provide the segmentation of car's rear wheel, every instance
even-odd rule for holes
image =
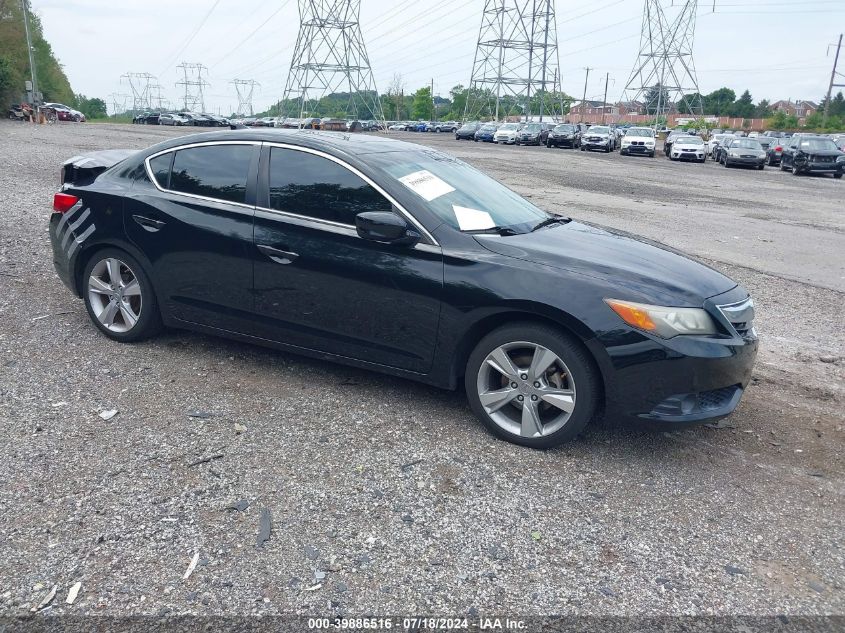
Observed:
[[[116,249],[105,249],[94,254],[85,267],[82,279],[84,302],[91,320],[108,338],[123,342],[131,342],[154,336],[161,328],[161,319],[151,282],[138,261],[123,251]]]
[[[505,440],[534,448],[549,448],[570,440],[583,430],[596,413],[599,390],[599,378],[586,350],[577,342],[562,332],[547,326],[529,323],[505,326],[490,333],[479,342],[468,360],[465,377],[465,386],[470,404],[475,414],[492,433]]]
[[[792,170],[792,175],[796,175],[796,176],[800,174],[800,171],[798,167],[793,165]]]
[[[841,173],[834,173],[833,175],[834,179],[841,179],[843,176],[843,174]]]

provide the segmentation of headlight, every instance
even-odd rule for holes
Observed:
[[[740,155],[738,151],[734,150],[729,150],[728,154],[733,157],[737,157]]]
[[[711,335],[717,332],[714,322],[708,313],[700,308],[687,308],[665,307],[627,302],[611,299],[605,299],[606,303],[630,326],[659,336],[667,339],[679,335]]]

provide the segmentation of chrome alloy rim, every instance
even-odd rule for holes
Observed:
[[[95,265],[88,280],[88,297],[94,313],[99,322],[110,331],[124,333],[132,329],[139,319],[142,307],[142,299],[140,285],[134,273],[126,263],[114,258],[108,258],[100,261]]]
[[[477,392],[484,410],[498,426],[512,434],[527,438],[547,436],[561,429],[569,420],[575,408],[576,398],[575,384],[565,363],[553,351],[534,343],[521,341],[506,344],[496,348],[486,357],[479,370],[477,378]]]

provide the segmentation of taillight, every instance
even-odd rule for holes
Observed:
[[[777,146],[776,148],[775,146],[775,151],[778,152],[782,152],[782,146]]]
[[[70,194],[60,193],[56,193],[54,196],[53,208],[54,212],[60,213],[64,213],[71,209],[79,200],[79,198]]]

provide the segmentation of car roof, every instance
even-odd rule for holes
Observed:
[[[260,128],[217,131],[183,136],[160,143],[150,149],[150,154],[184,145],[221,141],[256,141],[288,143],[312,149],[333,150],[347,154],[354,155],[401,151],[422,151],[426,148],[417,144],[390,138],[353,133],[312,130],[298,130],[271,128]]]

